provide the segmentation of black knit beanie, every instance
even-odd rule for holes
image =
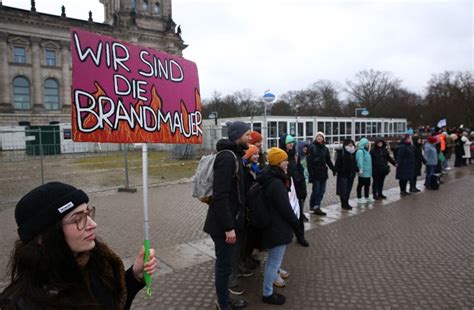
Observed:
[[[18,235],[23,242],[27,242],[31,240],[51,226],[60,221],[64,216],[70,212],[76,207],[84,203],[88,203],[89,199],[87,195],[81,190],[70,185],[58,182],[50,182],[34,189],[24,196],[17,204],[15,210],[15,217],[18,227]]]
[[[244,133],[250,130],[250,126],[246,123],[241,121],[235,121],[231,123],[230,124],[227,131],[229,140],[233,141],[234,142],[240,138]]]

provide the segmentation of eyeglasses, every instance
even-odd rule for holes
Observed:
[[[83,212],[78,213],[74,215],[75,218],[69,221],[66,221],[62,223],[65,224],[73,224],[75,223],[78,230],[84,230],[86,226],[88,217],[89,217],[94,220],[95,216],[95,207],[93,206],[89,208],[88,208]]]

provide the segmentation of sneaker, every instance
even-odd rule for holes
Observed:
[[[230,288],[228,288],[229,293],[233,294],[234,295],[238,295],[236,296],[243,295],[245,293],[245,289],[244,289],[238,285],[235,286]]]
[[[375,200],[369,197],[367,199],[366,197],[366,202],[369,203],[373,203],[374,201]]]
[[[403,191],[399,193],[401,194],[399,195],[403,196],[407,196],[412,194],[409,192]]]
[[[286,283],[284,279],[279,275],[278,274],[277,279],[274,280],[273,285],[280,288],[284,288],[286,285]]]
[[[358,198],[357,201],[357,203],[362,204],[366,203],[367,202],[365,198]]]
[[[229,303],[231,309],[236,309],[243,308],[247,307],[248,303],[246,300],[242,299],[239,299],[235,300],[231,300]]]
[[[250,270],[245,268],[239,268],[238,275],[238,277],[248,277],[253,276],[254,273]],[[255,267],[256,269],[256,266]]]
[[[382,194],[383,195],[378,196],[382,199],[387,199],[387,196],[386,196]]]
[[[290,275],[288,271],[285,270],[280,268],[278,272],[278,274],[282,277],[280,278],[287,279],[288,279]]]
[[[268,296],[264,296],[262,297],[262,301],[265,303],[276,305],[281,305],[285,304],[286,298],[284,295],[274,292],[272,295]]]
[[[316,207],[313,213],[316,215],[321,216],[326,216],[326,213],[324,212],[318,207],[317,209]]]

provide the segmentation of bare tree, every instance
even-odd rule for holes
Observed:
[[[372,116],[376,112],[376,108],[383,105],[393,94],[394,90],[398,89],[401,85],[401,81],[393,76],[393,74],[389,72],[376,71],[372,69],[358,72],[355,76],[353,81],[349,80],[346,82],[347,86],[345,90],[349,95],[351,100],[357,103],[358,106],[367,108],[372,111]]]

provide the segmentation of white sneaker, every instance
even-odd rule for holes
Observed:
[[[282,288],[286,286],[286,284],[285,280],[282,279],[280,275],[279,274],[277,278],[273,283],[274,286]]]
[[[357,201],[357,203],[362,204],[366,203],[367,201],[366,202],[365,198],[358,198]]]
[[[281,268],[280,268],[278,272],[281,277],[281,278],[285,279],[289,278],[289,274],[290,276],[289,272]]]
[[[366,202],[369,203],[373,203],[374,201],[374,199],[369,197],[370,198],[366,198]]]

